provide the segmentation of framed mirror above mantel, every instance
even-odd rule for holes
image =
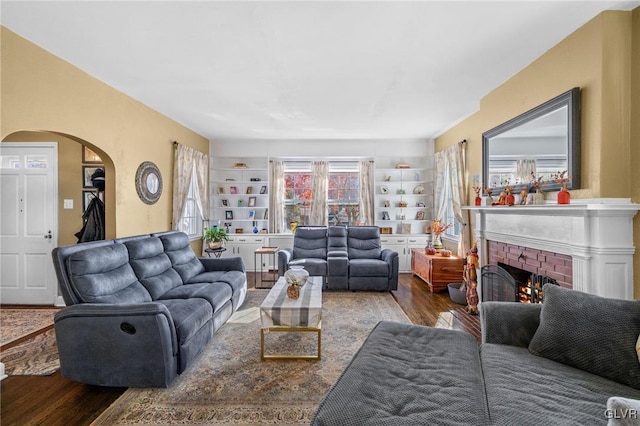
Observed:
[[[581,143],[580,102],[580,88],[576,87],[498,126],[483,133],[483,171],[484,187],[494,189],[494,193],[503,189],[506,185],[529,186],[532,180],[532,173],[546,182],[543,188],[546,191],[560,190],[561,185],[553,180],[553,175],[566,170],[565,176],[572,176],[566,189],[576,189],[580,187],[580,147]]]

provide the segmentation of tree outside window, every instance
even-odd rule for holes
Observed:
[[[301,170],[287,171],[285,168],[285,195],[286,197],[284,205],[286,223],[289,224],[294,221],[301,225],[310,225],[309,220],[311,204],[313,198],[311,190],[311,173],[307,163],[307,170]]]
[[[322,195],[325,199],[328,212],[328,221],[330,225],[350,225],[359,221],[359,178],[358,163],[354,161],[335,161],[329,163],[327,181],[327,194]],[[325,225],[310,222],[311,205],[313,198],[317,194],[312,194],[312,185],[311,162],[298,162],[285,162],[285,200],[284,205],[286,226],[295,220],[300,226],[311,225]]]
[[[331,170],[331,163],[328,180],[328,195],[327,199],[328,211],[328,221],[330,225],[351,225],[359,221],[360,216],[359,209],[359,174],[356,163],[355,170],[343,170],[345,164],[342,164],[341,170]]]

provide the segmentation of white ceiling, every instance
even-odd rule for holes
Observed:
[[[300,1],[296,2],[168,1],[66,1],[1,1],[0,18],[2,25],[123,92],[210,139],[377,139],[432,138],[478,109],[480,99],[604,9],[629,10],[640,5],[640,1],[476,1],[352,2]]]

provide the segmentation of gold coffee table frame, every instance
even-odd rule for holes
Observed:
[[[321,360],[321,320],[316,327],[300,327],[278,326],[262,327],[260,332],[261,346],[260,350],[261,360],[272,359],[298,359]],[[313,332],[317,333],[317,355],[312,355],[267,355],[265,353],[265,334],[270,332]]]

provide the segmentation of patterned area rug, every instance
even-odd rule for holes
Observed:
[[[60,367],[54,329],[49,329],[30,338],[9,349],[3,350],[0,359],[5,365],[5,374],[10,375],[50,375],[57,371]]]
[[[374,326],[381,320],[387,320],[410,323],[409,319],[389,293],[324,292],[323,297],[322,340],[322,357],[321,361],[295,360],[260,360],[260,329],[259,306],[269,290],[249,290],[247,302],[217,333],[195,363],[167,389],[129,389],[92,424],[97,425],[126,425],[147,424],[162,425],[185,424],[224,424],[243,425],[272,424],[291,425],[308,424],[322,398],[339,376]],[[314,340],[304,340],[314,333],[268,333],[271,340],[267,340],[268,353],[278,350],[296,351],[313,349]]]
[[[0,347],[47,327],[53,325],[53,319],[55,314],[60,309],[44,309],[0,309]]]

